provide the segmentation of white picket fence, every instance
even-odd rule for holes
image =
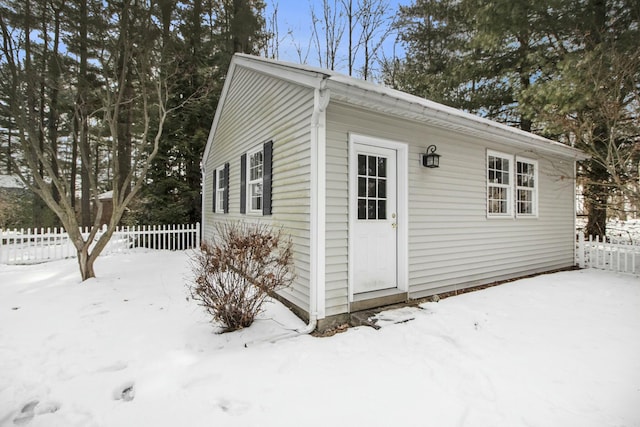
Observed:
[[[76,257],[76,249],[65,230],[55,228],[40,229],[0,230],[0,264],[27,264]],[[135,248],[170,250],[182,250],[199,247],[200,241],[200,223],[194,224],[118,227],[101,254],[126,253]],[[105,225],[96,235],[94,242],[107,230]],[[85,239],[89,237],[89,229],[83,229],[82,233]]]
[[[587,241],[583,233],[577,233],[576,260],[576,264],[581,268],[593,268],[625,273],[640,274],[640,245],[622,241],[616,242],[609,242],[600,240],[597,236],[594,239],[591,235]]]

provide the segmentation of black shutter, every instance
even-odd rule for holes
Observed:
[[[212,208],[212,212],[216,212],[216,182],[217,174],[215,168],[213,171],[213,181],[212,179],[213,185],[213,194],[212,201],[213,199]]]
[[[272,159],[273,141],[269,141],[263,144],[263,157],[264,161],[263,168],[263,215],[271,215],[272,213]]]
[[[229,170],[230,166],[227,162],[224,167],[224,173],[223,171],[225,183],[224,191],[223,208],[224,213],[228,213],[229,211]]]
[[[241,167],[240,172],[241,176],[240,181],[240,213],[246,213],[246,163],[247,157],[246,153],[241,156]]]

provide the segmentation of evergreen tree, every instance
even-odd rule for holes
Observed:
[[[524,103],[538,119],[545,132],[555,135],[585,151],[593,157],[580,165],[581,182],[589,215],[586,231],[589,235],[605,236],[607,215],[622,215],[611,202],[616,197],[621,197],[636,206],[640,203],[640,195],[637,184],[640,155],[640,44],[640,3],[629,0],[616,1],[590,0],[572,2],[568,1],[559,2],[559,8],[552,11],[554,20],[561,23],[556,42],[551,45],[552,54],[559,59],[552,67],[544,67],[538,78],[525,93]]]
[[[407,57],[393,76],[393,83],[401,89],[509,124],[563,140],[585,150],[593,158],[581,165],[580,172],[584,175],[589,217],[587,233],[604,236],[608,201],[615,191],[630,193],[638,203],[637,186],[629,186],[630,180],[637,176],[639,57],[639,4],[631,0],[547,0],[536,2],[461,0],[416,0],[413,5],[401,8],[399,24],[406,46]]]
[[[201,220],[201,204],[200,185],[201,179],[200,162],[231,57],[236,52],[258,54],[265,41],[265,21],[263,17],[264,3],[260,1],[225,0],[217,3],[209,3],[202,0],[194,0],[174,10],[167,4],[161,8],[164,22],[172,21],[175,32],[171,32],[169,26],[165,26],[163,38],[168,54],[163,63],[167,70],[175,70],[169,105],[178,105],[186,99],[192,100],[189,104],[168,117],[157,158],[153,162],[140,207],[133,221],[156,224],[193,223]],[[204,18],[214,17],[213,21]],[[171,19],[166,15],[172,13]]]
[[[552,61],[546,44],[547,34],[553,27],[547,16],[547,5],[543,2],[516,2],[509,0],[486,2],[479,0],[417,0],[412,6],[400,8],[400,25],[403,39],[407,46],[407,59],[399,74],[395,76],[396,83],[400,88],[436,101],[495,119],[531,131],[532,120],[521,106],[522,93],[528,89],[544,62]]]

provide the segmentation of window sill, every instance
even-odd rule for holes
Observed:
[[[507,220],[511,219],[511,220],[515,219],[514,215],[510,214],[500,215],[491,215],[487,214],[486,217],[486,219],[493,220]]]

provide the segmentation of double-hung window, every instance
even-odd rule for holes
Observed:
[[[242,154],[240,158],[240,213],[243,214],[249,213],[253,214],[272,215],[272,179],[273,141],[269,140],[256,149]]]
[[[512,216],[512,206],[513,202],[512,195],[512,157],[498,153],[489,151],[487,155],[487,215],[493,217],[505,217]]]
[[[225,169],[223,168],[217,168],[216,171],[216,190],[215,204],[216,202],[215,211],[223,214],[224,210],[225,190],[227,183],[226,184]]]
[[[247,182],[248,190],[248,203],[250,212],[262,213],[263,197],[263,183],[264,161],[263,150],[261,150],[248,154]]]
[[[487,151],[487,217],[514,217],[514,212],[516,217],[535,217],[537,213],[537,194],[538,166],[536,161],[493,151]]]
[[[516,214],[519,216],[533,216],[537,215],[537,161],[520,158],[516,158]]]
[[[226,163],[225,165],[214,170],[213,174],[213,211],[219,213],[229,213],[229,163]]]

